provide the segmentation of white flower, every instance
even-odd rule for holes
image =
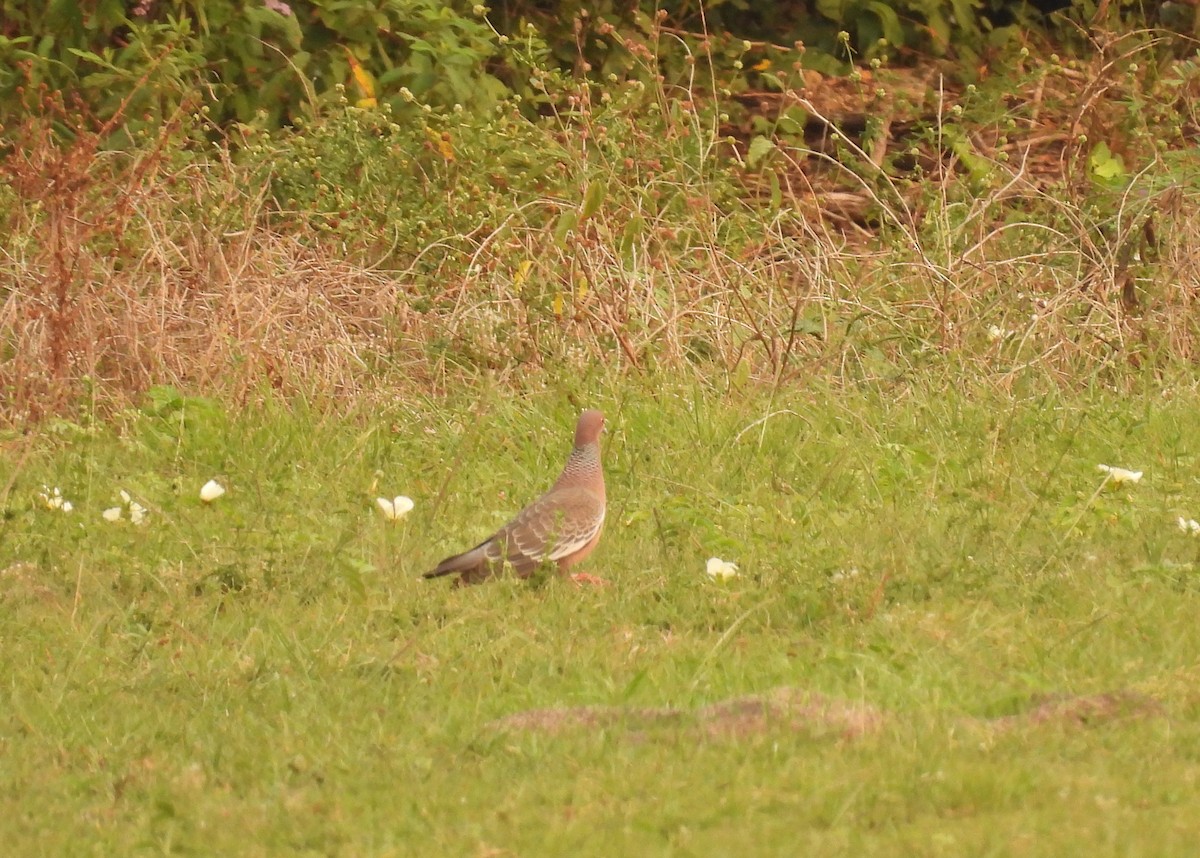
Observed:
[[[739,575],[737,564],[730,561],[726,561],[716,557],[712,557],[708,559],[706,566],[706,573],[713,581],[725,581]]]
[[[1186,519],[1180,515],[1177,520],[1177,524],[1180,530],[1185,533],[1191,535],[1195,535],[1200,534],[1200,523],[1193,519]]]
[[[209,479],[200,490],[200,497],[203,502],[210,503],[222,496],[226,491],[224,487],[214,480]]]
[[[140,525],[144,524],[146,520],[147,510],[135,501],[129,501],[129,509],[131,522],[135,525]]]
[[[135,525],[144,525],[149,511],[133,499],[131,495],[122,488],[118,493],[123,505],[104,510],[101,517],[110,522],[116,522],[121,520],[123,513],[123,508],[128,508],[131,522]]]
[[[39,494],[48,509],[57,510],[67,513],[73,511],[73,506],[71,502],[63,498],[61,491],[58,487],[51,489],[43,485],[43,491]]]
[[[1110,466],[1102,464],[1097,466],[1098,470],[1108,475],[1108,480],[1117,484],[1129,482],[1130,483],[1136,483],[1140,481],[1143,475],[1143,471],[1133,471],[1123,468]]]
[[[414,508],[414,503],[412,499],[406,496],[401,495],[391,499],[381,497],[376,499],[376,503],[385,518],[391,521],[397,520],[403,517]]]

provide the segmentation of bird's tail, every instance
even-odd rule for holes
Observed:
[[[486,562],[485,548],[489,542],[485,541],[469,551],[444,559],[432,570],[423,574],[424,578],[429,579],[457,573],[467,573],[477,569]]]

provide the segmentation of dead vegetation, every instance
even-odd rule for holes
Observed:
[[[546,227],[565,205],[556,199],[507,213],[492,213],[432,270],[420,267],[432,248],[373,264],[346,241],[291,228],[225,149],[206,154],[173,124],[135,153],[105,151],[111,122],[100,126],[44,94],[42,112],[14,130],[1,161],[6,232],[0,268],[0,422],[19,426],[48,414],[128,404],[156,383],[241,402],[270,391],[335,403],[362,402],[401,386],[436,392],[481,374],[505,384],[550,367],[600,367],[612,373],[686,372],[708,380],[752,380],[775,385],[818,374],[835,381],[888,380],[932,365],[953,368],[1008,386],[1032,373],[1055,384],[1130,383],[1129,369],[1159,372],[1197,359],[1200,235],[1195,166],[1197,66],[1181,59],[1150,68],[1150,47],[1113,40],[1086,63],[1041,73],[1031,63],[1012,72],[1015,87],[991,125],[969,125],[958,111],[968,94],[879,71],[850,82],[825,81],[760,100],[768,116],[799,104],[820,132],[819,139],[777,136],[768,159],[742,170],[740,181],[765,199],[778,186],[780,204],[725,211],[695,186],[677,186],[691,201],[682,220],[653,219],[636,235],[627,224],[650,213],[612,205],[592,214],[564,239]],[[1098,184],[1090,141],[1105,141],[1122,182]],[[667,163],[642,191],[657,195],[676,175]],[[189,159],[168,157],[179,145],[196,148]],[[587,140],[573,156],[587,163]],[[1153,110],[1132,105],[1158,97]],[[70,124],[65,139],[52,126]]]
[[[1164,714],[1161,704],[1152,698],[1140,694],[1124,691],[1080,696],[1061,694],[1039,696],[1030,701],[1031,706],[1023,712],[979,722],[1000,730],[1012,730],[1049,724],[1056,724],[1068,729],[1072,728],[1092,726],[1112,721],[1143,717],[1160,716]]]
[[[842,700],[800,688],[782,687],[763,693],[733,698],[691,710],[668,707],[587,706],[526,710],[489,723],[492,729],[515,732],[561,733],[573,730],[646,731],[680,726],[707,738],[736,740],[774,732],[792,732],[812,737],[850,740],[873,734],[902,718],[860,701]],[[1111,721],[1164,715],[1159,702],[1138,693],[1121,691],[1091,695],[1055,695],[1031,700],[1029,707],[1020,713],[990,718],[964,718],[955,722],[961,728],[1006,731],[1055,725],[1068,729],[1097,726]]]

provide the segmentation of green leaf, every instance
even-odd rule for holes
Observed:
[[[562,212],[556,222],[554,230],[554,239],[557,246],[561,248],[565,247],[568,236],[574,230],[579,218],[579,213],[574,209],[567,209]]]
[[[779,211],[782,206],[782,193],[781,184],[777,172],[773,170],[768,170],[766,174],[770,188],[771,211]]]
[[[812,310],[798,318],[792,328],[793,333],[801,334],[815,337],[819,339],[824,339],[825,329],[824,317],[818,308],[817,310]]]
[[[891,7],[878,0],[870,0],[865,5],[866,9],[873,13],[880,23],[884,38],[892,45],[904,45],[904,30],[896,11]]]
[[[68,48],[68,52],[73,55],[107,69],[114,68],[111,62],[108,61],[94,52],[73,48]]]
[[[770,138],[764,135],[760,135],[753,138],[748,149],[746,160],[748,165],[752,167],[757,165],[767,154],[775,149],[775,142]]]
[[[808,118],[807,112],[798,106],[791,106],[779,115],[777,122],[777,134],[781,135],[794,136],[802,135]]]
[[[935,46],[940,53],[944,53],[949,46],[951,35],[951,26],[945,17],[935,11],[930,13],[926,22],[929,30],[932,35]]]
[[[992,166],[988,159],[976,153],[966,134],[959,126],[948,124],[943,127],[943,139],[965,167],[973,180],[983,182],[990,176]]]
[[[839,22],[843,20],[845,16],[846,8],[849,5],[846,0],[817,0],[816,7],[817,11],[823,16],[832,21]]]
[[[607,183],[603,180],[597,179],[591,181],[588,185],[580,212],[579,220],[582,221],[593,215],[600,209],[607,191]]]
[[[953,10],[954,19],[958,26],[967,33],[975,34],[979,33],[979,13],[978,4],[968,0],[950,0],[950,4]]]
[[[56,30],[65,34],[76,33],[83,29],[84,20],[82,4],[69,0],[52,0],[46,6],[46,22]]]
[[[630,218],[622,234],[619,248],[622,258],[629,262],[632,258],[632,251],[634,246],[644,230],[645,226],[645,219],[639,214]]]
[[[182,408],[184,403],[183,397],[176,387],[168,385],[155,385],[145,392],[149,401],[147,411],[152,414],[163,416]]]
[[[1093,149],[1089,157],[1089,162],[1092,174],[1098,179],[1109,180],[1120,178],[1125,174],[1125,166],[1121,157],[1112,153],[1106,143],[1101,141]]]
[[[760,73],[760,77],[767,89],[778,92],[785,92],[788,88],[788,83],[783,80],[780,76],[772,72],[765,71]]]
[[[366,597],[366,587],[365,578],[377,576],[378,568],[367,562],[356,558],[342,556],[340,565],[341,579],[356,597],[361,599]]]

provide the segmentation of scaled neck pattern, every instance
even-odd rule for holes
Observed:
[[[604,489],[599,442],[593,442],[573,449],[555,485],[561,485],[569,483],[598,491],[600,495],[604,496]],[[593,480],[598,485],[592,486]]]

